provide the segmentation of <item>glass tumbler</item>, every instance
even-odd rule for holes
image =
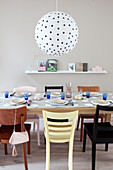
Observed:
[[[107,100],[107,93],[103,93],[103,100]]]
[[[6,90],[4,94],[6,99],[7,97],[8,99],[9,94],[8,90],[7,92]]]
[[[65,98],[65,93],[61,93],[61,99],[64,100]]]
[[[50,99],[51,92],[49,90],[47,93],[47,99]]]
[[[24,93],[24,96],[25,100],[28,100],[28,96],[29,94],[28,93]]]
[[[86,91],[86,97],[89,98],[90,96],[90,91]]]

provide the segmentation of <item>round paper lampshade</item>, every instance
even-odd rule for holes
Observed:
[[[67,54],[75,47],[77,42],[78,42],[78,28],[75,21],[74,20],[71,16],[63,12],[59,12],[56,11],[52,12],[51,12],[43,16],[38,22],[36,26],[35,33],[35,38],[36,42],[41,50],[45,52],[46,54],[54,56],[62,56],[63,54]]]

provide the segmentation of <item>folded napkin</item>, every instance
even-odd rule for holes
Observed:
[[[96,99],[98,98],[94,96],[92,97],[90,98],[92,99]]]
[[[31,99],[39,101],[42,100],[43,100],[43,98],[38,96],[35,96]]]
[[[88,102],[88,99],[84,100],[81,101],[83,102]]]
[[[89,107],[94,107],[94,105],[89,103],[86,103],[88,104],[84,104]]]
[[[45,106],[50,107],[48,106],[52,106],[49,104],[45,104]]]
[[[36,108],[40,106],[37,104],[32,104],[29,106],[26,107],[29,108]]]
[[[78,104],[74,104],[75,108],[76,107],[80,106]]]

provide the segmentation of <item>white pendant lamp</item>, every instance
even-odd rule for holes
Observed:
[[[57,11],[58,5],[58,0],[56,0],[56,11],[50,12],[42,17],[38,22],[36,26],[35,33],[35,38],[36,42],[41,50],[45,52],[46,54],[54,56],[62,56],[63,54],[67,54],[75,47],[77,42],[78,42],[78,28],[75,21],[74,20],[71,16],[66,13]]]

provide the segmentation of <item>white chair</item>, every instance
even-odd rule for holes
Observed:
[[[39,116],[35,115],[28,115],[27,118],[26,122],[34,122],[33,127],[33,132],[35,132],[35,124],[37,124],[37,138],[38,146],[40,146],[40,141],[39,126]],[[29,92],[33,93],[37,92],[37,87],[27,86],[19,86],[21,87],[14,88],[14,90],[12,91],[17,92]]]
[[[45,130],[46,144],[46,170],[49,170],[50,166],[50,142],[55,143],[64,143],[69,142],[69,149],[68,162],[68,166],[69,170],[72,170],[73,168],[72,162],[73,158],[73,150],[74,132],[76,123],[78,115],[78,111],[68,112],[62,113],[50,112],[43,110],[43,114]],[[67,122],[61,122],[62,119],[69,119],[69,121]],[[50,121],[49,122],[48,118],[52,120],[54,119],[56,120],[57,118],[58,122]]]

